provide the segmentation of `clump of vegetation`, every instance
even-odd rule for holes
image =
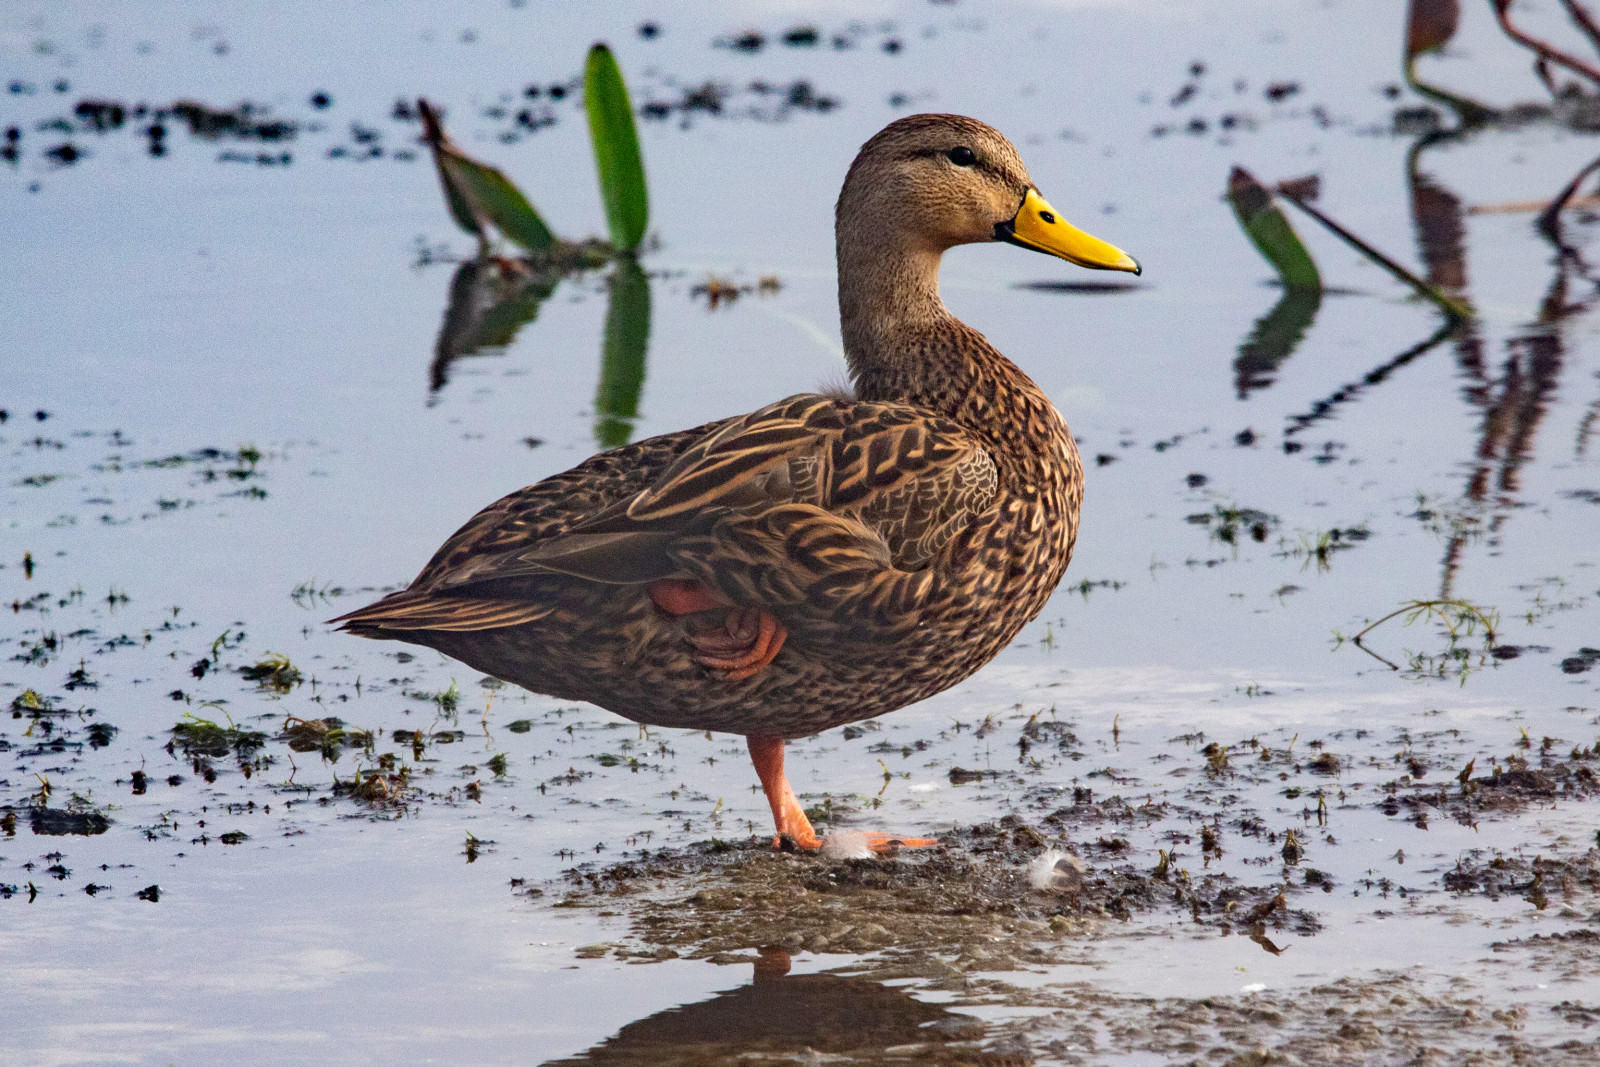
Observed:
[[[172,737],[167,746],[169,755],[181,750],[185,758],[222,757],[232,753],[242,760],[250,759],[265,743],[267,736],[264,732],[239,729],[230,719],[226,727],[212,720],[202,718],[188,712],[171,730]]]
[[[306,719],[291,715],[286,718],[280,739],[286,741],[292,751],[304,753],[317,752],[331,762],[336,762],[346,747],[370,748],[373,742],[373,734],[369,731],[347,728],[343,721],[336,717],[317,719]]]
[[[1206,526],[1213,538],[1229,545],[1235,545],[1246,535],[1252,540],[1259,543],[1265,542],[1270,532],[1280,522],[1276,516],[1256,509],[1231,505],[1215,505],[1211,511],[1186,515],[1186,522],[1195,525]]]
[[[343,780],[336,779],[332,786],[335,795],[348,796],[375,806],[396,805],[402,803],[413,789],[410,783],[410,768],[398,762],[394,754],[390,753],[379,757],[377,766],[370,768],[357,767],[352,778]]]
[[[24,714],[30,714],[35,716],[61,711],[52,700],[43,696],[30,687],[12,699],[10,706],[14,718],[20,718]]]
[[[1345,529],[1335,528],[1326,531],[1300,532],[1297,546],[1284,545],[1277,554],[1281,558],[1303,558],[1307,568],[1314,563],[1319,573],[1330,569],[1332,556],[1337,552],[1351,548],[1370,537],[1370,532],[1364,525]]]
[[[1492,653],[1498,624],[1498,614],[1492,608],[1484,609],[1464,599],[1407,601],[1395,610],[1370,623],[1351,639],[1352,643],[1396,671],[1402,671],[1414,677],[1457,677],[1464,683],[1466,677],[1487,662]],[[1422,619],[1434,620],[1443,628],[1448,646],[1440,653],[1408,652],[1408,665],[1404,668],[1368,647],[1364,642],[1365,637],[1384,624],[1403,615],[1407,626]],[[1344,637],[1336,632],[1336,646],[1343,643]],[[1479,638],[1482,642],[1481,648],[1472,646]]]
[[[303,681],[303,674],[290,660],[288,656],[278,653],[270,653],[252,665],[239,668],[240,675],[248,680],[257,682],[261,686],[282,694],[286,694]]]

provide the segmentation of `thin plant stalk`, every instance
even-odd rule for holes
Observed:
[[[1600,51],[1600,25],[1588,11],[1575,0],[1560,0],[1571,19],[1589,39],[1591,43],[1596,49]]]
[[[1546,60],[1563,66],[1600,86],[1600,69],[1547,43],[1532,37],[1513,24],[1510,19],[1511,0],[1490,0],[1498,22],[1504,32],[1516,42],[1533,51]]]
[[[1444,600],[1410,601],[1366,626],[1351,639],[1353,644],[1395,670],[1400,670],[1399,666],[1380,654],[1365,646],[1362,639],[1379,626],[1401,615],[1407,615],[1407,625],[1424,615],[1437,616],[1446,627],[1453,645],[1458,636],[1458,630],[1464,624],[1470,627],[1475,622],[1483,626],[1486,640],[1492,645],[1495,634],[1496,620],[1468,600]],[[1454,608],[1460,617],[1453,622],[1446,611]]]
[[[1552,240],[1558,240],[1559,216],[1573,198],[1584,179],[1600,168],[1600,157],[1597,157],[1577,173],[1563,190],[1540,214],[1536,223],[1539,230]]]
[[[1280,193],[1292,203],[1346,242],[1445,311],[1453,319],[1466,322],[1474,317],[1473,309],[1464,302],[1449,296],[1360,238],[1291,191],[1280,189]]]

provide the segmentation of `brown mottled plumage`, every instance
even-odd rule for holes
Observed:
[[[536,692],[594,703],[642,723],[733,732],[758,739],[794,738],[892,711],[962,681],[995,655],[1040,611],[1069,564],[1077,529],[1083,474],[1073,438],[1048,398],[1025,374],[944,307],[937,290],[939,255],[955,244],[996,239],[1033,185],[1013,146],[994,129],[960,116],[921,115],[894,122],[864,145],[844,182],[836,217],[842,326],[855,396],[797,395],[743,415],[608,451],[488,506],[445,543],[409,588],[337,620],[356,635],[420,643]],[[668,615],[650,591],[665,579],[695,582],[717,600],[771,616],[788,636],[774,660],[742,678],[705,666],[692,639],[722,626],[723,608]]]

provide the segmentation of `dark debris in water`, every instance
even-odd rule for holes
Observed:
[[[666,97],[652,93],[640,109],[640,116],[647,120],[663,121],[676,117],[681,128],[688,128],[696,118],[741,118],[764,122],[780,122],[797,113],[827,114],[840,106],[839,99],[817,91],[809,81],[801,79],[786,83],[771,83],[761,80],[753,81],[741,89],[716,81],[707,81],[698,85],[677,88],[674,96]]]
[[[1600,846],[1577,856],[1555,857],[1508,855],[1494,849],[1472,849],[1461,856],[1453,867],[1442,876],[1445,888],[1456,894],[1480,894],[1494,901],[1507,897],[1522,898],[1539,910],[1545,910],[1553,900],[1590,898],[1600,889]]]
[[[1554,739],[1546,739],[1539,754],[1510,754],[1503,765],[1496,761],[1487,772],[1474,775],[1476,759],[1453,778],[1425,780],[1426,762],[1413,758],[1409,777],[1385,785],[1387,795],[1376,804],[1382,812],[1393,817],[1402,816],[1424,829],[1432,818],[1446,817],[1464,825],[1475,826],[1481,817],[1513,814],[1531,806],[1560,801],[1584,801],[1600,796],[1600,740],[1590,747],[1572,747],[1569,758],[1559,758]]]
[[[64,836],[68,835],[91,836],[105,833],[112,821],[99,812],[89,812],[44,808],[32,808],[29,813],[29,825],[35,835]]]

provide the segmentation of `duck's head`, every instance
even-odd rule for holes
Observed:
[[[959,244],[1002,241],[1050,254],[1087,268],[1141,273],[1138,262],[1122,250],[1067,223],[1036,189],[1015,147],[994,128],[965,116],[923,113],[895,121],[865,143],[850,168],[836,209],[840,240],[892,246],[915,253],[940,253]]]

